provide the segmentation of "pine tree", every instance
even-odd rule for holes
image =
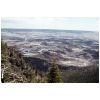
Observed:
[[[61,83],[62,81],[60,74],[60,72],[58,66],[54,60],[53,63],[52,62],[47,76],[47,82],[50,83]]]

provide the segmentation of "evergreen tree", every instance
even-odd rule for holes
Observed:
[[[61,83],[62,81],[60,74],[59,68],[58,67],[56,63],[55,62],[54,60],[53,63],[52,62],[47,76],[47,82],[50,83]]]

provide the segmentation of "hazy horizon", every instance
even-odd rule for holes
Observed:
[[[100,32],[97,30],[81,30],[69,29],[48,29],[44,28],[46,29],[41,28],[43,29],[36,28],[38,29],[34,28],[36,29],[32,28],[34,29],[30,28],[1,28],[1,31],[3,29],[7,29],[7,30],[11,29],[15,30],[13,29],[18,30],[16,29],[21,30],[53,30],[57,31],[55,30],[60,31],[81,31],[94,32]]]

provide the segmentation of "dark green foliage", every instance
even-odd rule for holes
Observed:
[[[66,71],[62,73],[62,78],[64,82],[69,83],[98,83],[99,81],[99,67],[97,66],[88,66],[85,68],[86,67],[82,68],[78,68],[80,69],[78,71],[76,67],[76,71],[75,69],[70,71],[71,70],[68,71],[67,69]]]
[[[1,63],[3,63],[7,62],[8,58],[8,48],[6,44],[6,43],[1,42]]]
[[[47,78],[47,82],[50,83],[61,83],[62,81],[60,74],[60,72],[56,63],[54,62],[53,62],[50,67],[49,74],[48,72]]]
[[[6,43],[3,43],[1,40],[1,53],[4,53],[2,54],[7,55],[8,53],[8,48]]]
[[[8,47],[6,43],[1,42],[1,64],[2,62],[1,68],[2,74],[3,76],[1,80],[3,81],[1,82],[11,82],[9,83],[13,82],[16,83],[14,82],[18,83],[33,82],[45,82],[44,78],[43,76],[41,80],[39,73],[35,74],[35,69],[33,69],[33,68],[30,64],[26,63],[22,55],[17,51],[16,52],[16,48],[12,47]]]

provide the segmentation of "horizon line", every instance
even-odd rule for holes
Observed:
[[[96,30],[79,30],[75,29],[77,30],[73,29],[53,29],[47,28],[49,29],[45,28],[38,28],[40,29],[36,28],[1,28],[1,30],[4,29],[20,29],[33,30],[53,30],[66,31],[81,31],[94,32],[100,32]]]

